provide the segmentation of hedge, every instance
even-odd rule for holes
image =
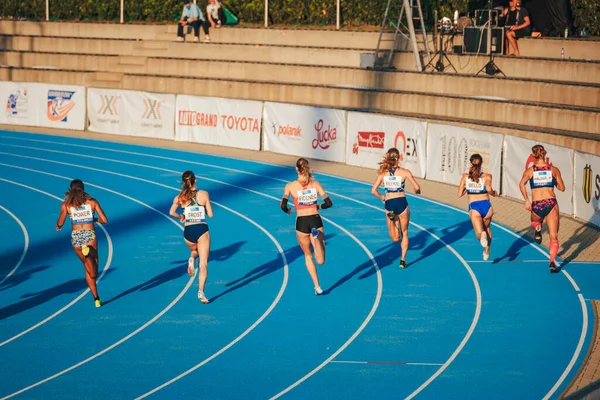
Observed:
[[[269,16],[271,24],[284,25],[336,25],[336,0],[271,0],[269,4]],[[50,0],[51,20],[100,21],[118,21],[120,17],[120,0]],[[164,22],[178,20],[182,7],[182,0],[125,0],[125,20],[133,22]],[[344,26],[380,26],[387,0],[341,0],[342,20]],[[45,0],[6,0],[0,2],[0,18],[39,20],[45,19]],[[575,25],[578,31],[586,27],[590,35],[600,35],[600,0],[571,0]],[[262,23],[264,18],[264,0],[225,0],[225,5],[235,13],[245,23]],[[434,9],[440,10],[440,15],[452,17],[453,10],[467,10],[469,0],[421,0],[426,22],[432,23]],[[198,4],[205,10],[206,0],[198,0]]]

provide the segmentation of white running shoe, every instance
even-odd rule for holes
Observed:
[[[324,292],[323,291],[320,287],[316,287],[318,288],[315,288],[315,295],[320,295]]]
[[[177,38],[173,40],[176,42],[184,42],[185,39],[182,37],[177,37]]]
[[[488,253],[486,254],[485,250],[483,253],[483,259],[484,261],[488,261],[490,254]]]
[[[481,246],[484,247],[484,248],[488,246],[488,239],[487,234],[484,230],[481,235],[480,242]]]
[[[188,260],[188,274],[190,277],[194,276],[195,272],[195,268],[194,263],[195,265],[195,259],[191,257]]]
[[[205,36],[204,41],[206,43],[210,42],[211,40],[210,36],[206,35],[208,36]]]
[[[192,40],[192,42],[199,42],[199,37],[197,37],[195,36]]]
[[[209,302],[208,298],[205,295],[203,291],[199,291],[198,294],[198,299],[204,304],[208,304]]]

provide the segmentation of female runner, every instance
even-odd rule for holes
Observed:
[[[482,168],[483,158],[478,154],[473,154],[470,158],[471,167],[468,173],[463,174],[458,190],[458,198],[462,197],[466,192],[469,204],[468,208],[471,221],[477,238],[484,249],[483,256],[484,261],[489,260],[491,241],[492,243],[491,222],[494,211],[489,200],[490,195],[495,197],[499,194],[492,187],[492,175],[488,173],[483,173]]]
[[[388,211],[386,220],[389,234],[394,243],[400,242],[400,235],[402,235],[401,248],[402,254],[400,262],[400,268],[407,268],[406,256],[409,245],[408,231],[408,227],[410,219],[410,212],[405,194],[405,180],[408,179],[411,183],[417,195],[421,193],[420,187],[409,170],[399,167],[399,161],[400,155],[398,149],[394,148],[390,148],[380,164],[379,174],[372,187],[371,193],[376,197],[381,199],[385,204],[385,209]],[[383,182],[386,193],[384,196],[379,193],[379,188]]]
[[[520,183],[520,189],[525,201],[525,208],[531,212],[531,226],[535,229],[534,238],[539,245],[542,241],[542,224],[545,218],[548,227],[550,238],[550,272],[555,273],[559,271],[555,262],[559,247],[558,237],[559,225],[559,208],[554,190],[554,187],[561,191],[565,191],[565,186],[559,169],[549,164],[545,157],[547,153],[542,145],[535,145],[532,149],[532,153],[535,159],[533,166],[527,169],[524,173]],[[526,185],[529,180],[531,191],[532,202],[530,202],[526,189]]]
[[[170,215],[180,220],[185,225],[184,232],[184,241],[191,251],[191,255],[188,261],[188,275],[193,276],[195,269],[195,259],[199,257],[199,284],[198,299],[204,304],[208,304],[209,300],[205,295],[204,291],[208,273],[208,261],[210,249],[210,235],[208,226],[206,222],[206,216],[212,219],[213,213],[208,192],[204,191],[198,190],[196,186],[196,178],[193,172],[188,170],[183,173],[182,178],[182,190],[174,199],[170,211]],[[180,206],[183,210],[183,215],[176,212]]]
[[[323,265],[325,261],[325,248],[323,224],[318,210],[332,207],[332,202],[319,182],[314,179],[308,160],[301,158],[296,162],[296,170],[298,174],[298,179],[285,185],[283,197],[280,204],[281,209],[289,215],[292,211],[287,206],[289,196],[292,196],[296,210],[296,234],[297,240],[305,256],[305,264],[313,282],[316,295],[321,295],[323,291],[320,286],[318,276],[311,249],[311,243],[314,251],[317,264]],[[318,195],[324,200],[323,204],[317,205]]]
[[[85,269],[85,278],[88,286],[94,298],[95,306],[102,307],[102,302],[98,295],[96,281],[98,270],[98,246],[94,226],[94,221],[105,225],[108,221],[99,203],[84,191],[84,185],[81,180],[76,179],[71,182],[69,191],[65,193],[65,199],[61,205],[59,217],[56,226],[57,231],[61,230],[65,222],[67,215],[69,215],[72,225],[71,242],[76,254],[83,264]],[[93,216],[97,213],[98,217]]]

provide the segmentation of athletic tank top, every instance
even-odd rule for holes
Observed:
[[[317,208],[318,194],[316,188],[308,188],[308,185],[303,185],[302,190],[298,190],[295,197],[293,196],[294,203],[297,210],[313,208]]]
[[[555,185],[555,180],[552,174],[552,168],[549,164],[543,167],[538,167],[534,165],[533,168],[533,176],[530,180],[530,185],[531,189],[546,188],[553,188]]]
[[[193,196],[190,200],[190,202],[184,209],[185,223],[201,223],[206,222],[205,210],[204,206],[198,204],[196,200],[197,191],[193,191]]]
[[[467,177],[466,184],[466,190],[467,194],[475,195],[476,194],[486,194],[487,190],[485,186],[485,182],[483,176],[482,178],[483,173],[482,173],[477,181],[474,181]]]
[[[94,218],[92,210],[91,205],[87,204],[84,204],[78,207],[70,207],[70,218],[73,225],[80,225],[91,224],[94,222]]]
[[[400,177],[394,175],[396,170],[397,169],[393,168],[389,170],[390,176],[384,176],[383,182],[386,192],[391,193],[400,193],[404,192],[405,181]]]

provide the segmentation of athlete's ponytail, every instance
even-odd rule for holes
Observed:
[[[544,147],[543,146],[538,144],[532,147],[532,153],[535,159],[540,159],[544,160],[546,156],[547,153]]]
[[[74,179],[70,184],[69,191],[65,192],[65,203],[70,207],[78,207],[82,205],[91,198],[84,190],[84,186],[83,182],[79,179]]]
[[[302,182],[303,181],[307,183],[311,182],[313,179],[313,174],[311,169],[309,165],[309,161],[307,159],[303,158],[299,158],[296,163],[296,167],[299,174],[302,178]]]
[[[473,181],[477,182],[479,179],[481,175],[482,165],[483,160],[480,154],[473,154],[470,158],[470,159],[471,166],[468,173],[468,178]]]
[[[179,204],[187,204],[194,195],[193,190],[196,181],[196,177],[192,171],[188,170],[182,174],[182,189],[179,195]]]
[[[379,163],[380,167],[379,168],[379,174],[383,173],[390,170],[390,169],[398,167],[398,161],[400,157],[400,154],[397,148],[390,148],[385,155],[382,162]]]

